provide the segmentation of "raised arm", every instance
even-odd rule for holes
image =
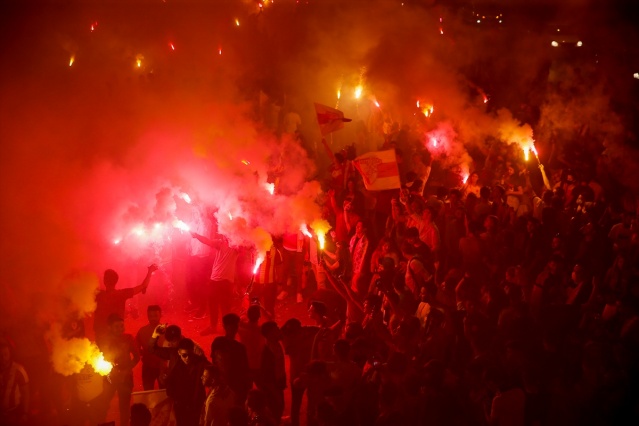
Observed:
[[[155,264],[153,264],[148,267],[147,273],[141,284],[140,284],[132,289],[133,291],[133,295],[137,294],[141,292],[145,292],[150,282],[151,276],[152,276],[154,272],[158,270],[158,266]]]

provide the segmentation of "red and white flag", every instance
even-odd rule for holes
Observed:
[[[352,163],[362,175],[365,186],[367,190],[381,190],[396,189],[401,187],[398,167],[395,150],[388,150],[384,151],[370,152],[357,157]]]
[[[344,118],[344,114],[343,112],[325,105],[315,103],[315,106],[318,122],[322,136],[324,136],[335,131],[342,129],[344,126],[343,122],[351,122],[352,120],[348,118]]]

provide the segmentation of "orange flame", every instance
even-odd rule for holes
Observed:
[[[108,361],[104,359],[104,355],[100,352],[98,356],[93,358],[89,361],[95,372],[103,376],[108,375],[112,370],[113,364]]]

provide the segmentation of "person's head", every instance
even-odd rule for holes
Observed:
[[[275,321],[268,321],[263,323],[261,327],[261,334],[266,340],[270,342],[277,341],[281,340],[282,336],[281,330]]]
[[[170,346],[175,347],[182,337],[181,330],[179,326],[175,325],[169,325],[166,329],[165,334],[165,338],[167,342],[168,342]]]
[[[267,399],[266,395],[263,391],[256,389],[251,389],[248,394],[246,404],[248,410],[249,416],[259,415],[263,413],[266,409],[267,403]]]
[[[221,370],[216,366],[211,364],[207,364],[203,369],[201,380],[203,386],[210,387],[214,387],[219,385],[222,378]]]
[[[130,412],[130,426],[148,426],[151,424],[152,416],[150,411],[145,404],[139,403],[131,405]]]
[[[112,335],[118,336],[124,334],[125,329],[124,322],[123,318],[118,314],[113,313],[109,315],[107,319],[107,323],[109,330]]]
[[[477,185],[477,184],[479,180],[479,176],[477,172],[473,172],[469,175],[468,182],[473,185]]]
[[[261,316],[261,310],[259,305],[250,305],[247,311],[247,317],[250,323],[257,323],[259,320]]]
[[[425,205],[422,199],[420,198],[414,197],[409,201],[411,210],[416,214],[419,215],[423,214],[424,209]]]
[[[225,331],[226,337],[230,338],[234,338],[237,333],[239,327],[240,319],[238,315],[234,313],[230,313],[225,315],[224,315],[222,319],[223,327]]]
[[[423,220],[428,223],[432,222],[436,217],[436,213],[434,209],[430,206],[426,206],[423,211],[422,216]]]
[[[103,279],[104,283],[106,289],[110,290],[114,289],[119,279],[119,274],[118,276],[117,272],[112,269],[107,269],[104,273]]]
[[[480,188],[480,198],[484,200],[488,200],[490,198],[491,192],[491,191],[490,187],[486,186],[484,186]]]
[[[193,360],[195,344],[191,339],[186,338],[182,338],[177,345],[177,352],[180,359],[184,364],[189,365]]]
[[[323,302],[319,301],[311,301],[309,309],[309,314],[310,318],[319,323],[324,321],[327,313],[327,307]]]
[[[490,215],[485,218],[484,223],[484,227],[486,231],[490,232],[497,229],[499,221],[500,220],[496,217],[498,216]]]
[[[586,280],[586,276],[587,276],[585,268],[581,265],[580,264],[576,264],[573,268],[571,275],[571,277],[572,281],[578,284],[583,282]]]
[[[147,309],[147,317],[149,324],[155,327],[156,326],[160,323],[161,315],[161,309],[159,305],[149,305]]]
[[[366,232],[367,229],[365,224],[363,220],[362,222],[361,220],[357,222],[356,227],[355,233],[358,238],[360,238],[364,236]]]
[[[419,243],[419,232],[417,228],[415,227],[411,227],[407,229],[406,230],[404,234],[405,240],[405,241],[410,242],[409,243],[414,245],[418,243]]]

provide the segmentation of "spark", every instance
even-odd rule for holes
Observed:
[[[249,166],[251,164],[250,161],[246,160],[241,160],[242,164],[247,165],[245,166]]]
[[[438,142],[436,138],[432,138],[431,140],[433,145],[433,147],[435,147],[436,149]]]
[[[121,239],[119,236],[117,239],[116,237],[113,241],[114,246],[115,245],[119,245],[121,241]]]
[[[462,180],[463,184],[466,184],[469,177],[469,174],[465,174],[462,176]]]
[[[92,32],[97,28],[98,24],[98,22],[96,21],[92,23],[90,27],[90,31]]]
[[[374,104],[377,108],[381,108],[381,107],[378,101],[376,100],[374,100]]]
[[[174,51],[175,51],[175,47],[173,43],[169,43],[170,48]]]
[[[69,67],[70,67],[74,64],[75,60],[75,55],[72,55],[70,58],[69,63]]]
[[[219,55],[222,55],[222,49],[223,48],[219,47],[218,52]]]
[[[236,26],[240,27],[238,26],[240,26],[240,22],[239,19],[235,19],[235,22]]]
[[[635,79],[639,79],[639,72],[635,73],[633,75],[634,80]]]
[[[483,102],[485,105],[488,101],[488,97],[485,95],[483,95]]]
[[[233,216],[231,212],[228,212],[229,221],[230,220],[232,221],[233,220]]]
[[[444,33],[443,28],[441,27],[439,28],[440,34],[441,35],[445,34]]]
[[[337,92],[337,100],[340,100],[341,96],[341,89],[338,89]]]

